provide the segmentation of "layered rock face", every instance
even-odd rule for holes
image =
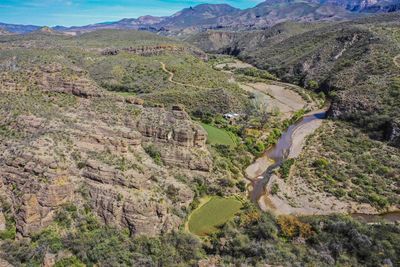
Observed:
[[[1,114],[9,114],[1,118],[1,123],[10,135],[0,135],[0,195],[12,205],[12,215],[15,219],[18,232],[24,236],[28,236],[51,224],[57,216],[57,212],[66,205],[82,206],[87,203],[104,223],[129,228],[133,234],[142,233],[153,235],[173,229],[183,220],[172,212],[175,208],[187,207],[193,199],[193,193],[187,185],[175,179],[173,173],[193,170],[207,177],[211,168],[211,157],[205,145],[206,132],[191,120],[184,110],[167,110],[163,108],[148,108],[135,104],[139,100],[119,98],[95,88],[95,99],[88,94],[76,94],[63,84],[59,87],[40,85],[45,92],[39,91],[40,98],[47,98],[47,89],[56,88],[51,94],[51,100],[48,113],[32,115],[29,95],[20,94],[22,109],[16,104],[9,109],[18,109],[22,113],[15,117],[9,116],[13,111],[3,109]],[[162,161],[168,168],[160,166],[144,151],[150,144],[159,151]],[[15,96],[15,91],[0,90],[1,98],[5,101]],[[176,194],[169,196],[166,188],[174,188]],[[70,101],[68,105],[64,105],[67,98]],[[35,103],[32,107],[43,103]]]
[[[88,75],[81,69],[76,67],[68,69],[63,68],[61,64],[52,64],[50,65],[45,65],[40,67],[38,86],[46,90],[55,92],[68,93],[74,94],[74,95],[86,97],[91,96],[97,96],[101,93],[96,89],[96,85],[90,80],[86,76]],[[63,73],[66,72],[72,74],[73,79],[69,74],[67,79]]]
[[[143,111],[137,123],[137,130],[143,135],[145,143],[160,142],[164,144],[160,148],[161,157],[166,164],[170,165],[174,165],[194,170],[198,170],[209,171],[211,167],[211,162],[204,149],[207,137],[206,133],[202,127],[191,122],[189,117],[185,111],[173,110],[165,113],[161,112],[159,108],[153,108],[155,109]]]
[[[40,89],[45,91],[54,92],[66,93],[84,97],[93,96],[98,96],[102,93],[97,88],[96,84],[87,77],[87,73],[77,67],[71,68],[63,67],[61,64],[54,63],[37,66],[31,66],[24,69],[16,65],[11,65],[4,71],[0,72],[0,90],[5,91],[25,91],[32,86],[36,86]]]

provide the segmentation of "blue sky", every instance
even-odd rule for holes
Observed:
[[[49,26],[62,25],[67,26],[93,24],[92,23],[121,20],[123,18],[135,18],[144,15],[150,15],[159,16],[170,15],[186,7],[192,6],[203,3],[226,3],[239,8],[246,8],[254,6],[263,0],[211,0],[207,1],[187,0],[116,0],[112,1],[96,0],[29,0],[25,1],[17,0],[0,0],[0,22],[18,24],[48,25]]]

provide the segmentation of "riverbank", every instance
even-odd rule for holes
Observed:
[[[319,110],[308,113],[304,116],[302,120],[289,127],[282,135],[278,141],[278,143],[266,152],[262,157],[258,159],[246,169],[246,176],[252,183],[250,195],[252,200],[258,202],[260,208],[265,211],[275,209],[275,204],[267,202],[263,200],[270,192],[272,188],[272,183],[276,178],[275,170],[277,170],[282,162],[286,159],[290,158],[294,158],[300,154],[307,136],[313,133],[322,123],[323,117],[324,119],[325,110]],[[290,214],[289,209],[282,209],[283,214]]]
[[[265,194],[256,201],[262,210],[271,212],[277,215],[290,214],[303,216],[312,215],[326,215],[334,213],[354,215],[358,217],[381,218],[392,222],[400,220],[398,214],[399,208],[396,204],[396,193],[395,189],[396,179],[384,174],[373,174],[374,170],[392,170],[397,165],[389,159],[397,158],[394,154],[388,158],[383,151],[394,151],[389,147],[371,140],[367,136],[363,137],[362,133],[357,137],[355,132],[349,131],[351,127],[338,122],[328,120],[312,135],[306,139],[307,145],[299,156],[293,162],[288,177],[282,177],[279,172],[272,174],[266,185]],[[390,198],[390,202],[383,202],[386,198]],[[373,161],[376,165],[370,165],[369,160]],[[390,212],[391,216],[381,215]],[[354,176],[355,171],[359,172],[358,176]],[[365,183],[361,185],[360,178]],[[381,147],[381,152],[376,148]]]
[[[267,103],[266,108],[269,113],[277,112],[277,118],[288,119],[296,111],[306,108],[313,111],[305,115],[302,120],[290,126],[283,134],[278,143],[257,159],[245,169],[245,176],[249,182],[247,187],[249,194],[249,198],[259,206],[261,210],[270,212],[280,215],[290,214],[303,216],[310,215],[325,215],[334,213],[353,214],[379,214],[379,210],[368,203],[339,198],[335,195],[315,187],[300,175],[293,176],[289,166],[288,179],[283,179],[279,173],[281,163],[288,159],[296,159],[302,155],[304,148],[310,146],[307,142],[308,137],[312,135],[324,124],[323,119],[327,108],[318,109],[319,102],[313,103],[312,99],[299,94],[299,89],[276,81],[255,82],[245,79],[236,80],[232,71],[223,70],[232,74],[232,80],[238,83],[242,89],[252,94],[257,101]],[[238,66],[248,67],[248,65],[242,65],[239,61],[228,65],[228,70]],[[223,64],[217,66],[222,71]]]

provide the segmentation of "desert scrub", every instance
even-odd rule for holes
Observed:
[[[18,98],[12,92],[4,92],[0,93],[0,110],[5,110],[14,117],[21,115],[28,115],[35,114],[35,116],[45,118],[64,118],[62,110],[63,111],[76,108],[77,102],[75,96],[66,94],[58,93],[42,92],[36,88],[32,88],[28,91],[18,93]]]
[[[235,70],[234,74],[241,75],[250,76],[252,77],[264,79],[269,80],[277,80],[277,77],[274,75],[265,70],[258,69],[253,67],[249,68],[243,68]]]
[[[0,240],[13,239],[16,237],[16,225],[15,221],[13,217],[13,213],[11,204],[2,196],[0,196],[0,200],[1,210],[5,220],[5,225],[6,227],[4,231],[0,231]]]
[[[400,150],[378,141],[373,140],[359,130],[344,122],[333,121],[329,121],[322,125],[320,129],[312,136],[308,140],[308,145],[295,163],[296,169],[293,175],[303,177],[316,188],[327,192],[339,198],[350,199],[362,203],[368,203],[380,209],[383,209],[391,205],[395,205],[400,203],[399,193],[397,183],[397,178],[400,174]]]
[[[23,137],[23,133],[20,132],[12,128],[8,125],[1,125],[0,128],[0,142],[3,138],[4,140],[11,139],[19,139]]]
[[[161,153],[159,151],[155,146],[155,145],[152,144],[145,147],[144,148],[145,152],[153,159],[156,164],[161,166],[163,165],[163,161],[161,157]]]
[[[94,159],[101,161],[101,162],[114,167],[119,170],[123,172],[127,171],[131,169],[137,170],[138,172],[143,173],[143,168],[141,164],[132,160],[128,159],[125,157],[112,154],[109,150],[105,150],[100,152],[95,151],[91,151],[88,153],[89,157],[89,158]],[[77,163],[79,168],[84,168],[86,165],[86,163],[82,161]]]

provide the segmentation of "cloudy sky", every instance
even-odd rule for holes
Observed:
[[[85,25],[93,23],[119,20],[123,18],[135,18],[139,16],[146,15],[163,16],[172,14],[186,7],[204,3],[226,3],[242,9],[254,6],[263,0],[206,0],[202,1],[192,0],[113,0],[109,1],[101,0],[30,0],[26,1],[20,0],[0,0],[0,22],[6,23],[44,25],[52,26],[59,25],[69,26],[78,25]]]

